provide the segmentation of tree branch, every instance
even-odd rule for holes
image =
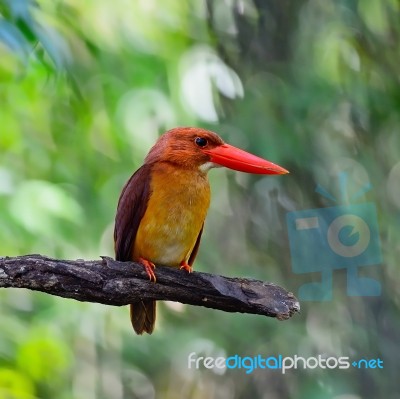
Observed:
[[[301,309],[299,303],[293,294],[274,284],[251,279],[233,278],[197,272],[189,273],[169,267],[156,267],[157,283],[150,282],[142,266],[132,262],[119,262],[105,256],[100,261],[70,260],[59,260],[37,255],[27,255],[25,256],[0,258],[0,287],[26,288],[62,297],[117,306],[125,305],[148,299],[173,301],[231,312],[258,314],[285,320]]]

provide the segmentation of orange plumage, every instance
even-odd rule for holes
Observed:
[[[195,171],[169,164],[160,162],[154,166],[150,184],[151,195],[144,215],[139,227],[133,249],[133,259],[144,258],[158,264],[179,267],[183,261],[187,263],[196,243],[197,238],[202,228],[210,202],[210,188],[206,174],[200,171]]]
[[[210,201],[210,187],[208,182],[207,173],[210,168],[224,166],[249,173],[276,174],[288,173],[283,168],[224,143],[220,137],[212,132],[197,128],[175,128],[164,134],[150,151],[145,160],[144,164],[130,179],[125,186],[119,200],[114,231],[116,259],[123,261],[133,260],[142,263],[151,279],[155,280],[154,264],[177,267],[190,271],[197,253],[205,219]],[[134,330],[139,334],[146,332],[151,334],[154,328],[156,310],[154,301],[142,301],[131,305],[131,320]]]

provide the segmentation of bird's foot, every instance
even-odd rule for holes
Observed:
[[[139,262],[144,268],[146,272],[149,277],[150,281],[156,282],[156,276],[154,272],[155,267],[154,263],[151,262],[143,258],[139,258]]]
[[[184,261],[183,260],[180,264],[180,270],[185,270],[189,273],[191,273],[193,270],[191,266],[187,263]]]

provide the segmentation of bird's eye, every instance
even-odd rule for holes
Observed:
[[[200,147],[205,147],[208,143],[207,139],[200,137],[196,137],[195,141],[196,145],[198,145]]]

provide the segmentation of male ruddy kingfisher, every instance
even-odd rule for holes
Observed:
[[[156,281],[154,269],[156,264],[179,268],[191,272],[193,263],[197,254],[205,220],[210,201],[210,189],[207,173],[211,168],[224,166],[234,170],[257,174],[284,174],[289,172],[277,165],[225,143],[216,133],[203,129],[191,127],[178,127],[163,134],[149,152],[143,164],[131,177],[123,189],[119,200],[116,217],[114,234],[116,259],[120,261],[136,261],[142,264],[151,280]],[[153,332],[156,315],[156,301],[142,301],[130,305],[130,314],[132,326],[137,334]]]

